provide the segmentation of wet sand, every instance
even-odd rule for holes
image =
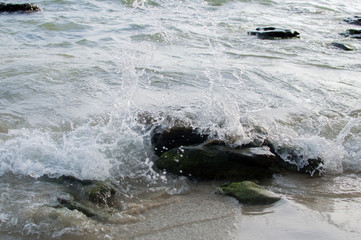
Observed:
[[[361,221],[361,211],[359,207],[361,203],[361,195],[358,187],[359,183],[352,181],[358,178],[353,175],[338,177],[313,178],[295,175],[297,176],[279,176],[272,180],[262,184],[282,196],[282,200],[272,205],[260,206],[250,206],[242,205],[232,198],[218,195],[213,192],[218,183],[191,183],[189,193],[171,197],[171,201],[167,204],[147,211],[143,214],[144,220],[133,224],[126,224],[121,226],[122,231],[129,231],[119,235],[125,239],[262,239],[332,239],[359,239],[361,235],[361,230],[358,225]]]
[[[149,191],[125,203],[126,207],[123,211],[111,213],[107,219],[100,220],[89,218],[77,211],[71,211],[67,209],[56,209],[42,205],[29,210],[23,210],[27,219],[40,225],[49,224],[50,231],[41,236],[28,234],[1,232],[0,239],[8,240],[33,239],[65,239],[69,240],[122,239],[177,239],[181,240],[190,239],[237,239],[271,240],[276,239],[344,239],[355,240],[360,238],[361,232],[359,225],[361,221],[361,185],[360,176],[353,174],[349,175],[318,177],[314,178],[299,175],[277,176],[274,179],[259,183],[283,198],[275,204],[257,206],[243,205],[233,198],[216,194],[214,191],[222,182],[188,182],[187,190],[180,194],[170,195],[160,191]]]

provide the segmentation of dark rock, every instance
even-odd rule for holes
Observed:
[[[151,142],[157,156],[159,156],[170,149],[182,146],[186,146],[198,144],[203,143],[207,139],[209,135],[207,133],[203,132],[198,129],[193,129],[192,127],[182,126],[174,126],[165,130],[162,126],[157,126],[152,130],[151,135]]]
[[[226,184],[220,187],[216,191],[217,193],[227,195],[236,198],[239,202],[247,204],[256,205],[262,205],[275,203],[281,199],[280,197],[262,187],[250,181],[245,181],[241,182],[235,182],[230,184]]]
[[[159,125],[154,128],[151,133],[151,142],[157,155],[160,156],[155,162],[155,166],[159,168],[178,175],[190,176],[201,179],[224,179],[241,180],[270,178],[275,173],[284,172],[307,173],[313,175],[318,173],[320,176],[324,172],[322,159],[318,158],[314,159],[308,159],[294,149],[283,147],[276,147],[269,140],[267,131],[259,126],[249,132],[252,137],[252,141],[242,146],[231,147],[227,145],[225,141],[214,139],[207,140],[209,133],[201,130],[186,126],[179,122],[171,127],[164,127],[164,125]]]
[[[353,16],[355,17],[351,18],[344,19],[344,21],[350,24],[359,25],[361,25],[361,17],[359,16]]]
[[[354,29],[350,29],[348,30],[344,33],[341,33],[341,35],[348,37],[359,39],[361,39],[361,30]]]
[[[169,144],[159,153],[163,154],[155,161],[155,165],[160,169],[165,170],[174,174],[193,177],[205,180],[221,179],[242,180],[271,178],[274,173],[286,172],[303,173],[313,175],[315,174],[322,175],[324,171],[322,159],[318,158],[313,159],[305,157],[295,149],[284,147],[275,147],[268,139],[261,138],[256,141],[242,146],[234,147],[230,147],[223,141],[214,139],[197,145],[195,143],[203,141],[203,139],[197,138],[201,141],[192,141],[192,146],[187,146],[190,141],[186,138],[187,141],[180,143],[174,140],[174,135],[179,137],[179,134],[170,135],[169,138],[166,138],[167,142],[174,143],[179,143],[173,145]],[[191,131],[186,134],[181,136],[190,136]]]
[[[169,172],[175,174],[195,177],[206,180],[217,179],[230,179],[234,180],[257,179],[261,179],[270,178],[276,172],[278,172],[276,156],[266,147],[248,148],[231,148],[219,142],[214,142],[210,143],[206,143],[196,146],[191,146],[172,149],[162,154],[160,158],[154,162],[159,169],[164,169]]]
[[[288,29],[284,29],[272,27],[268,27],[264,28],[257,28],[256,31],[249,31],[248,34],[250,35],[254,35],[261,39],[269,39],[271,40],[282,39],[299,38],[299,34],[297,31],[293,31]]]
[[[361,34],[361,30],[355,29],[350,29],[346,31],[348,32],[347,33],[351,35]]]
[[[10,4],[1,2],[0,5],[0,12],[6,12],[10,13],[15,12],[30,12],[41,11],[40,7],[39,7],[36,5],[30,3],[20,4]]]
[[[94,184],[95,181],[93,180],[81,180],[73,176],[62,175],[62,176],[56,178],[50,177],[47,175],[42,175],[44,176],[40,177],[40,180],[45,181],[54,182],[68,186],[77,185],[79,184],[84,185],[89,185]]]
[[[352,51],[354,50],[353,47],[347,44],[340,43],[336,42],[332,42],[331,45],[337,48],[341,49],[345,51]]]
[[[279,168],[289,172],[310,174],[312,176],[317,173],[320,177],[324,172],[324,161],[320,158],[308,158],[295,149],[288,147],[275,147],[269,140],[264,143],[270,148],[271,152],[276,155]]]

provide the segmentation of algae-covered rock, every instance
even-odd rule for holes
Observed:
[[[64,175],[57,178],[51,178],[45,175],[41,177],[41,181],[47,181],[56,183],[64,186],[66,189],[65,191],[73,196],[77,201],[82,202],[86,202],[88,201],[94,204],[101,205],[105,205],[111,207],[117,205],[115,197],[117,190],[115,185],[110,182],[112,181],[107,180],[103,181],[95,180],[81,180],[76,178],[72,176],[66,176]]]
[[[58,208],[62,208],[64,207],[70,210],[76,210],[82,213],[88,217],[104,218],[109,210],[112,209],[108,207],[119,207],[118,201],[115,197],[116,191],[116,187],[108,180],[104,181],[86,180],[81,180],[71,176],[62,176],[58,178],[50,178],[47,176],[43,176],[42,179],[48,181],[63,185],[68,195],[67,197],[58,197],[57,199],[59,204],[52,207]]]
[[[206,143],[196,146],[191,146],[174,149],[172,149],[163,154],[155,163],[158,168],[162,169],[175,174],[188,176],[190,175],[194,177],[206,180],[215,179],[231,179],[236,180],[272,178],[273,173],[277,172],[276,156],[266,147],[248,148],[231,148],[222,144]]]
[[[267,204],[271,204],[276,202],[281,199],[280,197],[260,186],[250,181],[245,181],[241,182],[235,182],[228,184],[223,185],[216,190],[217,193],[226,195],[231,196],[237,199],[241,203],[258,205]]]
[[[288,29],[285,29],[273,27],[268,27],[264,28],[257,28],[256,31],[249,31],[248,34],[250,35],[254,35],[261,39],[265,39],[272,40],[282,39],[299,38],[299,32]]]
[[[86,188],[86,193],[90,202],[97,204],[101,204],[110,206],[111,205],[112,205],[111,201],[114,196],[116,193],[116,189],[113,184],[112,184],[108,181],[97,181],[92,185]]]
[[[208,137],[208,134],[204,132],[194,128],[186,126],[177,126],[177,125],[170,128],[164,129],[160,126],[155,127],[151,134],[151,142],[156,154],[159,156],[170,149],[182,146],[186,146],[203,143]]]
[[[6,12],[10,13],[15,12],[30,12],[41,11],[40,7],[37,6],[37,5],[29,3],[20,4],[16,4],[6,3],[1,2],[0,5],[0,12]]]

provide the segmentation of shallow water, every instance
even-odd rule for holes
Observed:
[[[327,1],[271,0],[145,1],[120,0],[98,1],[55,0],[51,1],[31,1],[41,7],[44,11],[28,14],[0,14],[0,180],[0,237],[9,239],[60,238],[114,239],[132,237],[109,229],[127,227],[128,221],[138,223],[131,231],[140,238],[162,238],[158,235],[141,235],[141,222],[148,223],[152,217],[160,221],[152,228],[161,229],[161,222],[153,209],[128,217],[118,213],[118,219],[110,223],[103,223],[88,219],[79,212],[47,208],[54,203],[59,195],[67,195],[64,187],[37,180],[45,174],[54,178],[67,175],[82,179],[100,180],[109,179],[117,184],[125,205],[132,204],[153,203],[159,194],[168,196],[157,209],[164,214],[177,204],[167,200],[185,197],[186,201],[196,196],[193,184],[182,178],[174,178],[152,169],[152,162],[155,158],[149,139],[149,128],[139,122],[140,116],[151,115],[163,122],[169,116],[182,120],[193,126],[211,130],[214,135],[233,144],[247,143],[256,137],[253,128],[263,128],[278,148],[286,147],[294,149],[306,158],[323,158],[326,172],[323,178],[282,177],[278,176],[266,185],[283,195],[287,202],[271,207],[273,213],[265,215],[271,219],[277,216],[284,221],[287,211],[308,221],[307,214],[314,215],[330,238],[346,234],[351,239],[360,232],[357,206],[360,202],[361,144],[361,123],[360,40],[345,37],[338,34],[356,26],[347,24],[343,19],[361,14],[361,3],[355,0],[344,2],[337,0]],[[289,28],[300,32],[301,38],[275,41],[262,40],[247,35],[247,31],[266,26]],[[242,218],[241,227],[254,219],[268,222],[267,218],[250,217],[246,214],[234,214],[217,227],[206,220],[202,231],[210,234],[224,232],[221,226],[237,224],[237,216]],[[203,197],[219,199],[207,203],[204,209],[193,206],[184,206],[194,211],[206,212],[213,204],[237,212],[242,206],[215,196],[209,186],[203,188]],[[356,50],[348,52],[332,47],[331,43],[335,41],[351,45]],[[239,230],[230,228],[225,238],[237,238]],[[308,225],[298,231],[305,231],[306,236],[320,236],[309,230],[312,226]],[[195,235],[196,227],[189,223],[184,231]],[[163,236],[166,240],[175,228],[170,227]]]

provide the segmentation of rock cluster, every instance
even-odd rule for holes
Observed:
[[[344,35],[343,36],[357,39],[361,39],[361,29],[348,29],[346,32],[342,33],[339,34],[342,35]],[[361,26],[361,17],[359,16],[355,16],[352,18],[348,18],[343,20],[348,23],[353,25],[357,25]]]
[[[178,126],[170,128],[159,133],[158,127],[155,127],[151,135],[152,140],[156,134],[158,139],[162,139],[164,141],[152,141],[155,152],[159,156],[158,148],[162,149],[160,156],[154,163],[158,168],[169,172],[175,174],[194,177],[204,180],[219,179],[246,180],[247,179],[261,179],[270,178],[275,173],[286,172],[314,173],[322,174],[322,159],[308,159],[304,160],[304,156],[297,153],[290,149],[285,148],[278,150],[282,154],[287,153],[289,159],[282,159],[280,155],[269,141],[264,141],[260,144],[254,144],[250,143],[246,145],[229,147],[224,141],[210,139],[206,140],[203,131],[193,129],[190,127]],[[302,161],[305,163],[300,168],[299,163]],[[197,139],[197,141],[191,141],[188,139]],[[163,133],[167,136],[163,138]]]
[[[262,189],[254,183],[246,182],[249,180],[260,180],[270,178],[276,173],[284,173],[289,172],[296,173],[323,174],[323,163],[322,159],[307,159],[302,155],[289,149],[283,148],[276,151],[274,146],[266,139],[255,139],[255,141],[245,145],[237,146],[229,146],[223,141],[215,139],[211,140],[207,130],[194,129],[189,126],[173,126],[167,128],[159,125],[154,127],[151,136],[152,142],[155,152],[159,156],[155,161],[156,168],[174,174],[201,180],[218,180],[237,181],[226,186],[222,186],[216,191],[221,193],[235,197],[242,203],[261,204],[268,204],[280,199],[276,197],[271,200],[257,200],[259,197],[252,197],[253,200],[246,200],[250,195],[257,196],[254,193],[255,189]],[[287,159],[282,159],[280,153],[288,156]],[[247,190],[240,190],[247,186]],[[303,160],[303,164],[299,165]],[[244,183],[239,181],[247,181]]]
[[[256,36],[260,39],[275,40],[285,39],[300,38],[300,33],[296,31],[288,29],[286,29],[275,27],[262,27],[264,28],[259,27],[261,28],[256,28],[256,30],[254,31],[248,31],[248,35],[251,35]],[[349,29],[345,32],[339,34],[348,37],[357,39],[361,39],[361,30],[359,29]],[[354,49],[352,46],[338,42],[333,42],[328,45],[346,51],[353,51]],[[344,21],[350,24],[356,25],[360,25],[361,27],[361,17],[359,16],[353,16],[355,17],[351,18],[344,19]]]
[[[361,17],[359,16],[353,16],[355,17],[351,18],[344,19],[344,21],[350,24],[359,25],[361,26]]]
[[[348,29],[345,33],[341,33],[341,35],[348,37],[359,39],[361,39],[361,28],[360,30],[356,29]]]

